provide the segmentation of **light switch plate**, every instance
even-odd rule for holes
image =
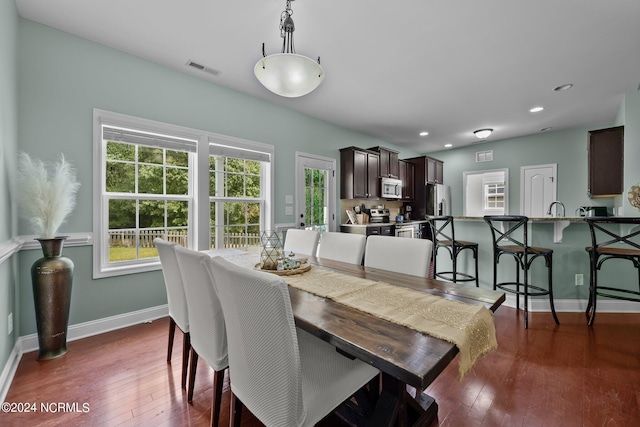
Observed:
[[[293,215],[293,207],[291,206],[286,206],[285,209],[285,215]]]
[[[293,195],[285,195],[285,203],[288,204],[293,204]]]

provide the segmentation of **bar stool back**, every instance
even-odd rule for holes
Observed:
[[[590,257],[591,270],[589,303],[585,312],[589,326],[593,325],[595,317],[597,296],[603,296],[615,299],[640,302],[640,238],[636,236],[640,235],[640,217],[586,217],[585,221],[589,224],[592,245],[585,248]],[[623,259],[631,261],[638,272],[638,289],[634,290],[598,285],[598,272],[601,268],[603,263],[610,259]]]
[[[494,259],[493,266],[494,271],[493,288],[516,294],[516,308],[520,310],[520,296],[524,296],[524,306],[525,328],[528,328],[528,296],[536,296],[549,295],[550,306],[555,323],[559,324],[554,305],[552,281],[552,259],[553,253],[552,249],[529,246],[527,228],[529,218],[525,216],[503,215],[499,216],[484,216],[484,220],[489,226],[492,234]],[[548,273],[547,289],[529,284],[529,271],[533,261],[540,257],[544,258]],[[497,282],[497,265],[502,255],[511,255],[515,262],[516,280],[511,282]],[[520,277],[520,269],[523,273],[522,281]]]
[[[464,241],[455,239],[454,221],[452,216],[432,217],[429,221],[431,225],[434,246],[433,255],[434,271],[436,278],[441,278],[455,283],[462,282],[475,281],[476,287],[479,287],[478,274],[478,243],[474,242]],[[470,250],[473,254],[475,265],[475,275],[459,272],[457,266],[457,256],[465,249]],[[442,247],[448,251],[452,261],[452,271],[446,271],[438,272],[436,262],[438,250]]]

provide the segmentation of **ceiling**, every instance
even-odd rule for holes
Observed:
[[[296,52],[314,58],[320,56],[326,79],[317,90],[301,98],[281,98],[261,86],[253,74],[253,67],[260,58],[263,41],[268,55],[281,51],[279,20],[286,0],[46,0],[15,0],[22,17],[92,40],[198,77],[421,153],[443,150],[446,143],[458,147],[479,141],[472,132],[483,127],[495,129],[488,142],[536,134],[546,127],[555,130],[612,123],[625,93],[637,90],[640,82],[640,0],[547,0],[525,1],[503,0],[408,0],[402,1],[360,0],[299,0],[292,2]],[[190,60],[220,72],[217,76],[185,65]],[[571,83],[572,89],[554,92],[555,87]],[[540,113],[528,112],[534,106],[545,107]],[[424,130],[430,133],[425,138],[418,135]]]

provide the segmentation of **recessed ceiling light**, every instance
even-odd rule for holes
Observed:
[[[573,87],[573,84],[565,84],[558,86],[553,89],[555,91],[562,91],[567,90]]]
[[[544,107],[540,106],[536,106],[538,107],[534,107],[529,110],[532,113],[536,113],[541,111],[544,110]]]
[[[452,144],[448,143],[449,144],[445,144],[444,147],[449,148],[453,146]]]
[[[479,139],[485,139],[490,136],[493,131],[493,129],[486,128],[488,129],[480,129],[473,132]]]
[[[550,127],[546,127],[539,130],[542,132],[547,132],[552,130],[554,128]]]
[[[419,135],[425,137],[423,136],[428,136],[429,134],[429,132],[427,131],[423,131],[419,133]]]

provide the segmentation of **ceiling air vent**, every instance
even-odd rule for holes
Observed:
[[[186,64],[186,65],[194,68],[201,71],[205,72],[214,76],[218,76],[221,72],[218,70],[211,68],[205,66],[190,60],[188,60]]]

